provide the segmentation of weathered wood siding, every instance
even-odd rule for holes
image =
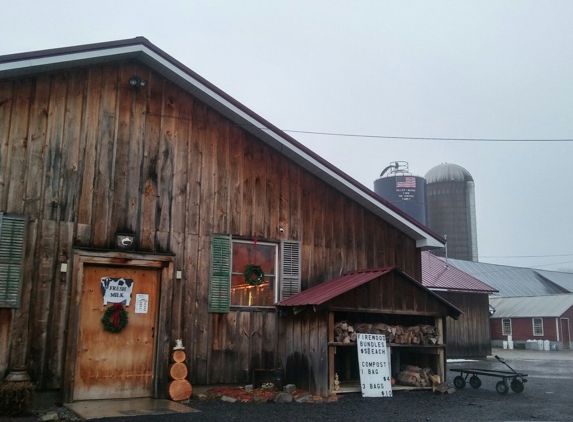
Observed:
[[[399,273],[393,271],[341,295],[328,302],[329,309],[350,311],[381,312],[398,314],[417,315],[445,316],[449,313],[446,305],[434,297],[430,296],[427,290],[418,283],[411,282]]]
[[[414,325],[419,324],[436,324],[436,320],[446,316],[448,312],[446,305],[412,282],[399,273],[391,272],[342,294],[320,306],[318,310],[309,307],[294,316],[289,308],[287,316],[279,319],[279,357],[284,365],[286,382],[293,383],[300,388],[325,396],[329,394],[329,349],[328,345],[329,331],[329,312],[336,314],[336,321],[345,320],[353,324],[360,322],[367,323],[382,322],[388,324]]]
[[[182,271],[182,280],[174,282],[171,314],[173,339],[183,337],[187,352],[190,378],[193,383],[246,381],[254,367],[276,365],[277,319],[274,310],[251,312],[238,309],[226,315],[208,315],[207,308],[211,234],[215,232],[269,239],[290,239],[303,241],[302,289],[313,286],[346,271],[366,267],[397,266],[418,280],[421,276],[420,256],[414,241],[229,121],[170,82],[139,63],[126,62],[0,82],[0,211],[27,214],[30,218],[21,309],[0,311],[0,343],[0,376],[9,365],[26,364],[39,388],[60,388],[65,356],[66,323],[73,272],[60,273],[60,263],[69,262],[73,246],[113,249],[115,232],[135,232],[135,251],[175,253],[177,270]],[[133,73],[149,81],[145,88],[133,89],[126,82]]]
[[[463,312],[457,321],[451,318],[447,318],[446,325],[448,336],[447,350],[449,358],[476,357],[485,357],[491,354],[491,342],[489,316],[489,299],[488,294],[480,293],[456,292],[446,292],[438,291],[437,294],[455,306]]]

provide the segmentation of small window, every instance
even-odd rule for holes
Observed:
[[[544,335],[543,328],[543,319],[541,318],[533,318],[533,335],[536,336],[542,336]]]
[[[503,319],[502,322],[502,334],[503,336],[507,336],[512,335],[512,332],[511,319]]]
[[[261,242],[255,243],[251,241],[233,240],[232,245],[231,293],[231,306],[272,306],[277,300],[277,276],[276,272],[278,255],[277,256],[278,244],[266,243]],[[264,274],[264,279],[262,283],[258,285],[252,285],[247,282],[244,274],[245,268],[250,264],[260,266]]]

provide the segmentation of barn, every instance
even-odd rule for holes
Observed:
[[[457,268],[448,264],[441,259],[428,252],[422,252],[422,284],[443,298],[463,312],[458,319],[447,318],[446,322],[448,337],[448,358],[482,358],[491,355],[490,316],[490,309],[489,305],[490,295],[498,292],[498,290]]]
[[[571,334],[570,321],[573,317],[573,294],[559,294],[555,295],[491,298],[491,305],[493,309],[493,314],[490,318],[492,343],[499,347],[510,337],[515,345],[527,345],[527,340],[547,340],[558,348],[571,349]]]
[[[60,391],[62,401],[141,397],[165,397],[168,392],[170,355],[176,339],[183,339],[190,382],[195,384],[248,383],[255,369],[271,369],[284,362],[286,374],[302,370],[297,366],[316,358],[314,349],[304,350],[306,360],[292,358],[281,327],[291,317],[274,304],[350,271],[372,268],[398,268],[407,279],[421,280],[421,251],[445,246],[442,239],[142,37],[133,39],[4,56],[0,58],[0,378],[15,366],[25,366],[38,389]],[[433,317],[457,316],[460,312],[438,300],[436,309],[409,310]],[[408,300],[404,291],[392,291],[397,304]],[[326,379],[309,385],[328,385]]]

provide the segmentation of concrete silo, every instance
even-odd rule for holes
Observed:
[[[408,163],[404,161],[397,161],[392,163],[383,170],[380,176],[374,183],[374,190],[376,193],[419,222],[426,225],[427,221],[426,198],[426,179],[409,173]]]
[[[425,176],[426,182],[426,196],[428,207],[428,213],[427,226],[438,234],[447,236],[447,254],[450,258],[474,261],[478,260],[476,214],[475,199],[475,186],[473,178],[467,170],[457,164],[445,163],[431,168]],[[445,249],[440,249],[431,252],[439,256],[445,256]]]

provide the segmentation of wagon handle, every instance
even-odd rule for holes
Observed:
[[[511,369],[512,372],[519,376],[521,375],[518,373],[510,366],[505,362],[504,358],[500,357],[497,355],[495,355],[495,357],[498,361],[502,363],[510,369]]]

